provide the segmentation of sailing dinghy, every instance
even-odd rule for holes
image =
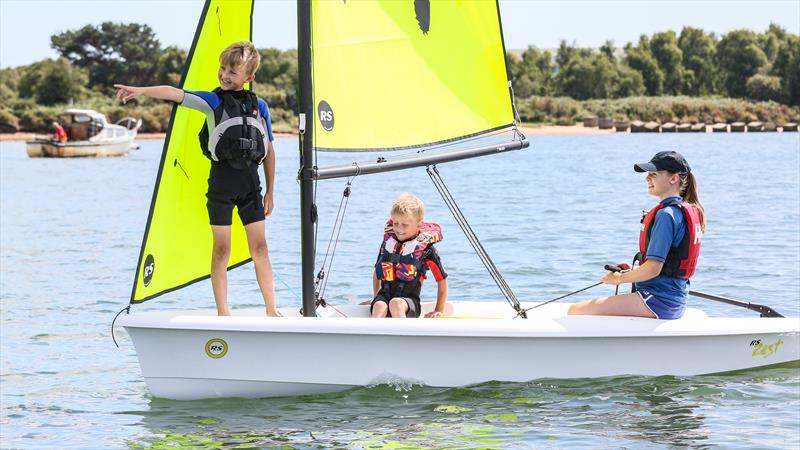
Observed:
[[[298,2],[298,52],[301,87],[300,155],[303,315],[294,308],[281,309],[282,318],[265,317],[262,308],[225,317],[196,312],[130,313],[131,306],[207,278],[211,247],[204,203],[208,165],[196,141],[203,116],[185,108],[174,108],[157,178],[130,301],[120,321],[132,338],[149,391],[155,396],[176,399],[285,396],[324,393],[380,383],[401,381],[441,387],[460,386],[493,380],[521,382],[544,377],[567,378],[625,375],[700,375],[800,361],[800,319],[778,317],[710,318],[701,310],[689,308],[683,318],[669,321],[627,317],[566,316],[567,303],[520,302],[488,257],[438,175],[437,164],[525,148],[529,144],[517,131],[498,8],[496,1],[303,1]],[[449,302],[445,319],[383,320],[370,318],[368,305],[325,306],[315,274],[315,180],[358,176],[424,166],[512,308],[504,302]],[[210,90],[216,86],[217,55],[231,42],[251,38],[252,0],[209,0],[204,7],[181,84],[186,89]],[[315,151],[378,151],[413,150],[414,156],[317,168]],[[249,261],[242,226],[233,224],[231,269]],[[398,359],[385,349],[414,347],[413,357]],[[417,128],[399,126],[396,118],[413,114]],[[773,317],[778,314],[757,305],[744,305]],[[423,314],[433,307],[425,302]]]

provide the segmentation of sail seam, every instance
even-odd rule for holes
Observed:
[[[340,148],[314,147],[314,151],[333,152],[367,152],[390,151],[396,151],[416,149],[427,148],[433,148],[440,146],[448,145],[483,136],[502,130],[514,128],[515,126],[514,122],[489,129],[470,134],[433,142],[407,146],[391,147],[359,148]]]

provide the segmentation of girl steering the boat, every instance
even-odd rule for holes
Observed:
[[[678,319],[684,315],[689,287],[689,278],[693,275],[699,254],[700,246],[705,227],[704,210],[698,196],[696,179],[687,161],[680,153],[673,151],[663,151],[657,153],[648,163],[634,164],[635,172],[648,172],[646,178],[648,193],[659,198],[660,202],[643,216],[639,242],[639,252],[634,260],[639,262],[640,266],[633,268],[625,262],[617,264],[622,270],[618,272],[608,272],[599,280],[606,284],[617,285],[625,283],[633,283],[633,292],[625,294],[593,299],[571,305],[568,312],[572,315],[601,315],[646,317],[660,319]]]

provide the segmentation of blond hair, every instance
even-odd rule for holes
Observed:
[[[687,203],[692,204],[699,210],[701,222],[701,227],[704,233],[706,227],[705,212],[704,208],[699,199],[696,178],[692,172],[688,172],[687,174],[681,176],[681,184],[679,190],[679,194]]]
[[[260,56],[254,45],[248,41],[241,41],[230,44],[220,55],[219,60],[221,65],[228,67],[237,67],[243,64],[247,74],[254,74],[258,68],[260,63]]]
[[[409,193],[405,193],[401,195],[393,202],[391,210],[391,215],[414,217],[418,221],[422,221],[424,218],[424,213],[425,207],[423,202],[417,197]]]

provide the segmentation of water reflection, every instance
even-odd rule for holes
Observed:
[[[743,397],[738,391],[739,385],[797,376],[797,369],[771,369],[759,375],[744,374],[710,377],[618,377],[596,380],[539,380],[528,383],[488,383],[465,388],[440,389],[420,386],[378,386],[319,396],[254,400],[232,399],[187,402],[150,398],[147,410],[126,412],[140,417],[148,438],[129,442],[132,448],[214,446],[311,448],[344,447],[371,448],[396,447],[423,448],[459,447],[464,448],[503,448],[528,445],[583,446],[600,437],[607,446],[636,446],[646,442],[656,446],[704,447],[712,445],[707,413],[724,401]]]

